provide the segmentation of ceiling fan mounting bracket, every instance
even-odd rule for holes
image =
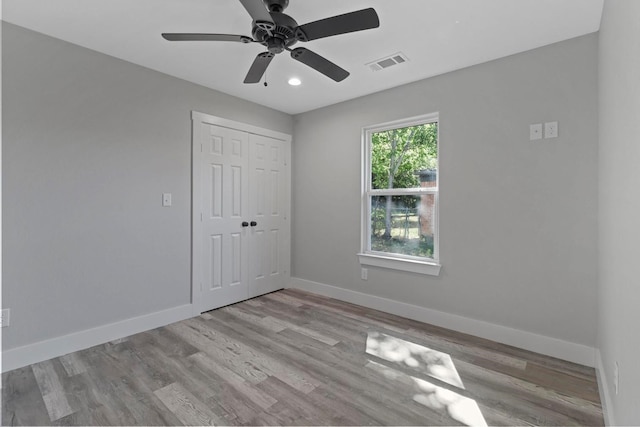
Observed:
[[[289,2],[289,0],[263,0],[264,3],[267,8],[270,12],[282,13],[288,6]]]

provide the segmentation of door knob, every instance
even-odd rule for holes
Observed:
[[[242,227],[248,227],[249,225],[249,223],[245,221],[243,222],[242,223]]]
[[[257,226],[257,222],[255,221],[251,221],[250,225],[253,227]]]

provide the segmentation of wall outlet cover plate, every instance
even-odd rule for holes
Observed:
[[[543,128],[541,123],[537,124],[534,124],[530,125],[530,139],[531,141],[535,140],[539,140],[543,138]]]

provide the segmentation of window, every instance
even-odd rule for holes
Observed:
[[[362,250],[359,256],[361,264],[435,275],[439,275],[438,219],[438,113],[370,127],[363,129],[362,226]]]

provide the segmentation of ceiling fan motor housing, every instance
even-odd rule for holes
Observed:
[[[275,54],[280,53],[297,42],[296,33],[298,26],[297,22],[289,16],[280,12],[270,12],[273,22],[268,22],[256,21],[252,30],[252,35],[254,40],[264,45],[270,52]],[[288,0],[276,0],[282,3],[288,3]],[[264,0],[267,1],[275,1],[273,0]]]

